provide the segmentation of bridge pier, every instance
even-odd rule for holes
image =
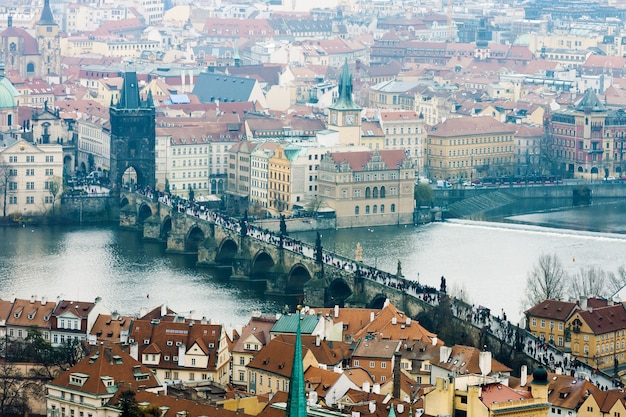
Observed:
[[[151,241],[162,241],[160,234],[161,230],[161,224],[160,219],[157,215],[153,215],[144,222],[143,227],[143,239]]]

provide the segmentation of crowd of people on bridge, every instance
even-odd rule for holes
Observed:
[[[407,279],[401,275],[390,273],[322,249],[322,255],[318,256],[316,247],[307,243],[290,237],[285,233],[271,231],[257,226],[248,221],[246,215],[242,218],[236,218],[175,195],[159,191],[154,191],[147,187],[143,189],[137,187],[136,192],[170,207],[180,213],[184,213],[216,224],[243,237],[247,236],[315,260],[320,259],[326,265],[357,274],[359,278],[371,280],[411,295],[433,306],[438,304],[447,294],[445,277],[441,276],[441,285],[439,289],[421,284],[417,281]],[[589,379],[601,389],[608,389],[607,379],[615,386],[620,385],[619,381],[608,379],[593,378],[599,371],[575,359],[569,359],[553,345],[538,339],[528,332],[522,329],[527,344],[525,353],[552,370],[558,368],[573,375],[582,368],[590,375]],[[500,317],[493,316],[488,308],[482,306],[470,305],[463,300],[451,296],[451,310],[456,317],[485,330],[512,347],[516,342],[516,332],[518,328],[509,322],[503,310]],[[397,270],[400,272],[400,263]]]

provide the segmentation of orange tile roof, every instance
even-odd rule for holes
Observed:
[[[50,384],[61,387],[68,388],[72,390],[97,395],[105,395],[113,393],[110,386],[107,386],[104,377],[113,378],[113,385],[123,381],[127,386],[136,388],[142,386],[148,389],[160,387],[160,383],[153,374],[151,370],[134,359],[117,345],[106,345],[102,344],[90,355],[53,380]],[[82,385],[71,382],[71,375],[76,373],[88,375]],[[141,375],[141,379],[137,378]]]
[[[525,314],[530,316],[550,319],[564,321],[568,319],[578,307],[577,304],[578,303],[547,299],[525,311]]]
[[[294,344],[285,342],[277,338],[275,338],[262,349],[257,354],[246,366],[251,369],[261,370],[285,377],[290,377],[292,369],[292,365],[294,353]],[[304,358],[309,351],[309,349],[303,346],[302,357]]]
[[[475,135],[494,134],[502,133],[507,134],[514,133],[516,129],[515,125],[502,123],[491,117],[486,116],[482,117],[471,117],[449,118],[443,122],[436,125],[431,128],[428,134],[432,137],[449,137]]]
[[[56,302],[48,302],[43,299],[40,302],[32,298],[30,300],[26,299],[16,299],[13,304],[10,315],[7,320],[7,326],[14,326],[27,327],[36,326],[34,327],[49,329],[50,327],[50,318],[56,305]]]
[[[498,383],[481,386],[481,398],[484,405],[489,408],[492,404],[532,398],[530,391],[517,391],[512,389],[505,385]]]
[[[388,170],[398,169],[397,168],[407,157],[403,150],[396,150],[365,151],[351,152],[337,152],[331,153],[331,157],[336,164],[340,166],[344,161],[348,163],[351,169],[355,172],[359,172],[364,171],[364,167],[370,160],[375,152],[379,153]]]

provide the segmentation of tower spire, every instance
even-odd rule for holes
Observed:
[[[294,346],[294,352],[287,404],[286,409],[286,417],[307,417],[307,412],[305,391],[302,352],[301,329],[301,306],[297,306],[297,321],[296,338]]]
[[[49,0],[44,0],[44,4],[40,18],[40,20],[36,23],[39,25],[56,25],[56,22],[54,20],[52,12],[49,4]]]

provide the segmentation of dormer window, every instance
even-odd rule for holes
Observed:
[[[176,361],[178,361],[178,356],[173,356],[173,360]]]
[[[114,385],[114,380],[112,377],[106,376],[102,376],[101,379],[106,387],[113,387]]]
[[[167,341],[167,346],[172,346],[173,344],[173,342],[171,341]]]
[[[150,340],[148,339],[144,339],[144,344],[146,344],[146,345],[150,343]]]
[[[84,384],[87,380],[89,376],[89,375],[84,374],[80,373],[72,373],[71,375],[70,373],[70,378],[69,383],[73,385],[79,386],[83,386]]]

